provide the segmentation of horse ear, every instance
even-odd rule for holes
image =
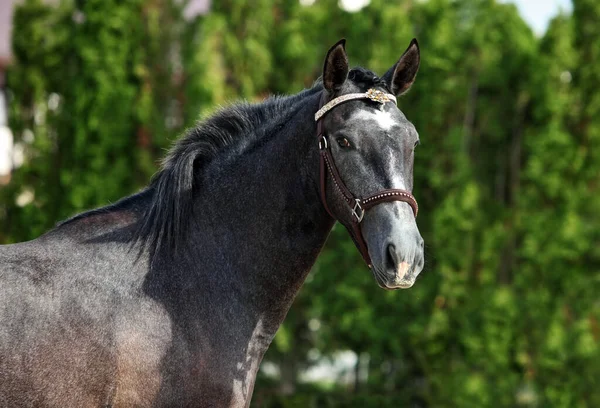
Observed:
[[[420,65],[420,52],[417,40],[413,39],[406,50],[395,65],[387,71],[385,75],[382,78],[388,86],[392,93],[398,96],[407,92],[414,82]]]
[[[342,39],[329,49],[329,50],[325,59],[323,74],[323,82],[324,88],[331,92],[339,91],[347,78],[349,70],[348,59],[345,49],[345,39]]]

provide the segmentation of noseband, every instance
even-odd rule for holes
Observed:
[[[400,201],[408,203],[411,207],[416,218],[418,212],[418,205],[416,200],[410,192],[399,189],[391,189],[383,190],[365,198],[356,197],[347,187],[340,176],[331,152],[327,136],[324,132],[322,120],[326,113],[335,107],[348,101],[360,99],[368,99],[383,104],[387,102],[396,102],[396,98],[392,95],[370,88],[366,93],[356,93],[343,95],[327,102],[327,92],[323,91],[319,109],[314,116],[317,126],[318,143],[320,152],[320,191],[322,203],[331,217],[340,221],[348,230],[354,242],[370,269],[372,264],[360,225],[366,211],[383,202]],[[351,214],[350,221],[344,220],[334,215],[327,203],[326,191],[328,176],[332,179],[336,191],[341,194],[343,201],[347,204]]]

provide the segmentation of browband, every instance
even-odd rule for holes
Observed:
[[[394,95],[385,93],[382,91],[373,89],[369,89],[366,93],[355,93],[343,95],[336,98],[330,101],[319,109],[315,114],[315,121],[317,121],[322,117],[329,111],[335,107],[341,104],[352,100],[361,99],[369,99],[376,102],[383,104],[387,102],[392,102],[397,103],[397,99]]]

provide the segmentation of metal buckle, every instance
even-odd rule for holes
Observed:
[[[325,136],[324,135],[320,135],[319,139],[318,144],[320,150],[326,150],[328,147],[327,140]]]
[[[361,205],[361,200],[359,199],[355,199],[355,204],[352,210],[352,214],[355,218],[356,216],[357,223],[360,223],[364,217],[365,211]]]

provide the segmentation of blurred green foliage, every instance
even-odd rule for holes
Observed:
[[[416,84],[399,105],[420,132],[422,143],[416,154],[414,191],[420,202],[419,227],[426,242],[427,267],[413,289],[397,293],[379,290],[343,228],[337,226],[264,360],[278,366],[279,378],[258,377],[254,406],[275,407],[600,407],[600,148],[600,3],[594,0],[574,0],[574,15],[557,15],[544,36],[537,39],[512,6],[492,0],[373,0],[361,12],[349,13],[338,7],[337,0],[320,0],[308,7],[295,0],[215,0],[210,14],[185,21],[182,3],[168,0],[64,0],[52,7],[39,0],[27,0],[15,10],[14,63],[7,76],[11,98],[10,123],[17,141],[26,147],[27,163],[13,173],[13,182],[0,190],[0,243],[30,240],[71,214],[114,201],[146,184],[169,143],[197,118],[238,97],[256,101],[271,93],[294,93],[311,84],[320,73],[325,50],[343,36],[352,62],[382,73],[395,62],[414,35],[420,40],[423,62]],[[360,355],[355,381],[327,387],[299,382],[301,371],[343,349]],[[25,191],[35,194],[32,202],[20,207],[14,200]]]

